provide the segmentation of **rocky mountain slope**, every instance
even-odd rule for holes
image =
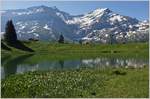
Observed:
[[[19,39],[25,39],[34,38],[42,40],[50,41],[53,40],[57,40],[60,34],[63,34],[66,40],[72,41],[74,40],[76,41],[81,40],[85,42],[94,42],[107,43],[112,42],[110,43],[123,42],[127,42],[148,41],[149,29],[149,22],[147,21],[140,21],[135,18],[132,18],[128,16],[124,16],[116,13],[107,8],[99,8],[95,10],[84,15],[73,16],[65,12],[61,11],[55,7],[39,6],[34,6],[36,7],[31,7],[26,9],[8,10],[2,12],[2,24],[1,29],[2,27],[2,32],[4,32],[7,20],[12,19],[15,25],[17,33]]]

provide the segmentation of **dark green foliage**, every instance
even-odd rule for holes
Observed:
[[[83,45],[82,44],[82,40],[79,40],[79,44]]]
[[[111,34],[110,32],[110,39],[109,43],[111,44],[115,44],[116,43],[115,38],[115,34]]]
[[[60,43],[64,43],[64,36],[61,34],[58,41]]]
[[[5,40],[6,44],[12,46],[10,47],[14,47],[21,50],[26,51],[33,52],[33,50],[27,47],[21,42],[18,40],[17,41],[17,36],[15,28],[13,24],[12,20],[8,20],[7,24],[6,25],[4,37],[4,42]],[[2,46],[2,47],[6,49],[7,50],[11,50],[8,48],[6,48],[6,45],[5,47],[3,43]]]
[[[123,44],[127,43],[126,42],[126,37],[124,37],[128,34],[127,33],[123,33]]]
[[[17,41],[17,36],[15,28],[12,21],[13,20],[9,20],[6,25],[4,37],[4,41],[5,40],[7,44],[12,45],[14,45]]]

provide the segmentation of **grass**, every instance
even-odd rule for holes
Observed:
[[[144,98],[148,98],[149,88],[148,66],[144,68],[129,69],[131,68],[112,68],[102,69],[92,68],[94,69],[87,68],[83,68],[75,70],[51,71],[44,72],[38,71],[34,72],[30,72],[23,74],[19,74],[10,76],[3,80],[2,81],[1,90],[2,88],[2,97],[8,97],[6,98],[13,97],[17,98],[24,97],[28,98],[31,97],[39,97],[37,98],[44,97],[51,97],[56,98],[54,97],[60,98],[58,97],[65,98],[75,97],[77,98],[84,97],[88,98],[88,97],[92,98],[95,97],[95,98],[99,97],[103,98],[103,97],[107,98],[111,97],[112,98],[124,98],[122,97],[129,98],[140,98],[140,97]],[[120,73],[116,73],[117,70]]]
[[[25,45],[34,50],[36,52],[28,52],[22,51],[12,47],[9,47],[13,50],[11,51],[7,51],[2,49],[1,54],[2,52],[2,56],[4,56],[10,54],[17,55],[33,53],[34,54],[44,55],[45,54],[49,54],[49,57],[54,58],[59,58],[61,57],[62,59],[69,58],[77,58],[81,57],[85,58],[89,57],[106,56],[121,56],[136,57],[134,56],[140,57],[144,57],[148,58],[149,48],[148,43],[138,43],[120,44],[115,44],[111,45],[107,44],[91,44],[87,45],[73,44],[60,44],[56,43],[42,42],[24,42],[24,46]]]

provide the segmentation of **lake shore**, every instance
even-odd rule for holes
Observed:
[[[133,63],[137,63],[137,60],[139,60],[139,64],[143,64],[148,59],[149,47],[148,43],[139,43],[119,44],[115,44],[111,45],[107,44],[90,44],[86,45],[74,44],[66,44],[50,43],[42,42],[36,41],[38,42],[23,42],[24,45],[34,50],[34,52],[26,52],[16,48],[9,46],[7,47],[11,48],[11,52],[3,49],[1,49],[3,70],[6,72],[10,72],[11,75],[8,76],[3,79],[2,80],[1,94],[3,98],[10,98],[14,97],[17,98],[21,98],[26,97],[24,98],[34,97],[38,98],[49,97],[57,98],[61,97],[70,98],[75,97],[80,98],[84,97],[85,98],[110,98],[108,97],[115,98],[147,98],[148,96],[149,77],[148,72],[149,67],[147,65],[141,66],[143,65],[137,66],[139,68],[132,68],[135,67],[126,68],[127,65],[126,62],[128,59],[133,60],[128,62]],[[18,65],[27,63],[31,67],[40,62],[46,61],[46,62],[59,60],[60,65],[64,65],[64,60],[72,59],[95,59],[96,57],[101,58],[105,57],[105,59],[110,58],[110,63],[117,62],[120,58],[121,63],[125,62],[126,65],[119,67],[112,66],[107,68],[96,68],[102,66],[98,66],[95,68],[89,68],[86,66],[80,68],[65,70],[51,70],[43,71],[37,70],[33,72],[32,71],[28,72],[23,72],[23,74],[15,74]],[[24,68],[19,68],[24,70],[26,67]],[[104,60],[103,63],[107,63]]]

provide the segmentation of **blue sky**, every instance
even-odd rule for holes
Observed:
[[[33,6],[45,5],[50,7],[55,6],[59,9],[63,11],[67,12],[73,15],[75,15],[84,14],[89,12],[97,8],[108,8],[115,12],[120,14],[123,15],[130,16],[136,18],[140,20],[144,20],[149,18],[149,6],[148,1],[48,1],[15,1],[3,1],[2,4],[2,10],[11,9],[20,9],[27,8]]]

